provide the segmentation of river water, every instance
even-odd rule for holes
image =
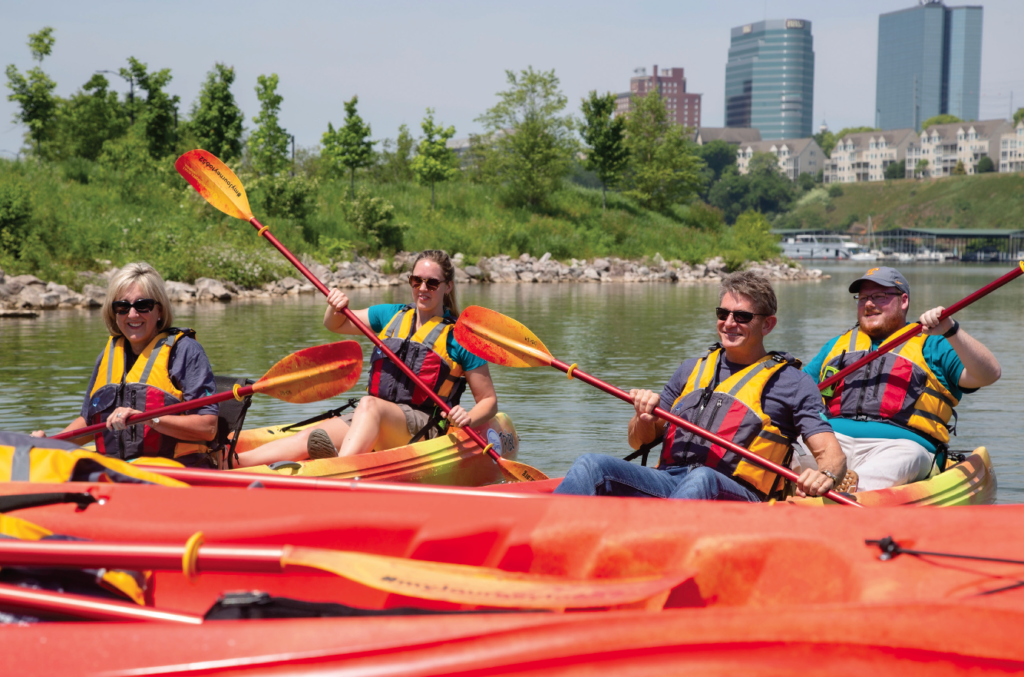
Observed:
[[[660,284],[554,284],[465,286],[458,290],[460,305],[482,305],[514,317],[531,329],[555,356],[613,384],[659,390],[684,358],[698,355],[716,339],[713,311],[718,299],[716,285],[691,286]],[[99,311],[75,310],[45,312],[37,320],[0,319],[0,429],[23,431],[43,428],[53,433],[77,415],[92,368],[107,335]],[[492,367],[501,409],[512,417],[522,441],[519,459],[552,475],[563,474],[578,454],[594,451],[622,456],[629,452],[624,430],[633,410],[622,402],[550,368],[518,369]],[[1003,364],[1003,377],[997,384],[966,397],[958,408],[959,424],[954,450],[988,446],[995,463],[1001,503],[1024,502],[1024,457],[1020,442],[1024,429],[1024,371],[1018,366],[1023,350],[1022,282],[1014,282],[964,310],[957,316],[963,327],[990,347]],[[323,305],[319,295],[230,304],[175,305],[175,324],[194,328],[217,373],[258,378],[287,353],[338,338],[321,327]],[[846,286],[866,269],[863,264],[836,263],[817,266],[833,278],[816,282],[779,283],[779,325],[766,341],[768,349],[785,350],[808,361],[828,339],[848,329],[855,320],[855,304]],[[1008,270],[1004,265],[922,264],[902,267],[911,285],[911,315],[937,305],[950,305]],[[257,395],[247,417],[247,427],[296,421],[340,404],[346,396],[330,402],[296,406]],[[353,306],[408,301],[406,287],[352,290]],[[350,394],[358,397],[365,385],[365,378]],[[360,338],[368,358],[371,343]]]

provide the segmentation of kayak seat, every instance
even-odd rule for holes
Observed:
[[[211,443],[211,449],[215,452],[221,452],[226,460],[225,467],[232,468],[237,458],[236,445],[252,398],[250,394],[240,402],[233,398],[218,404],[218,428],[216,437]],[[236,384],[240,386],[250,385],[255,382],[250,379],[215,375],[216,388],[218,393],[231,391]]]

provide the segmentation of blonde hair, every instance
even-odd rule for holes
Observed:
[[[443,298],[443,305],[454,317],[458,317],[460,313],[457,303],[454,279],[455,268],[446,252],[442,250],[425,250],[418,255],[414,261],[413,268],[421,260],[426,259],[438,264],[441,269],[444,276],[444,281],[451,284],[451,291],[445,294]]]
[[[106,325],[112,336],[119,337],[123,335],[117,324],[112,304],[124,295],[130,287],[137,285],[144,296],[156,300],[160,307],[160,320],[157,325],[158,332],[172,325],[173,319],[171,306],[165,288],[164,281],[158,272],[147,262],[135,262],[126,265],[110,279],[102,310],[102,315]]]

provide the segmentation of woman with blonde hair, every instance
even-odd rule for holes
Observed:
[[[173,315],[162,277],[149,263],[129,263],[110,279],[101,314],[111,335],[97,359],[79,416],[63,429],[70,431],[105,421],[107,429],[95,437],[97,452],[125,460],[146,456],[170,457],[189,466],[212,466],[206,442],[214,439],[217,431],[217,405],[209,405],[179,415],[163,416],[127,427],[124,422],[129,416],[164,406],[209,395],[215,393],[215,381],[209,362],[192,329],[179,329],[172,326]],[[44,437],[43,431],[35,431],[33,436]]]
[[[497,413],[497,398],[486,361],[471,354],[455,340],[453,329],[459,313],[455,292],[454,267],[446,252],[439,250],[426,250],[417,255],[409,280],[413,296],[411,304],[381,304],[353,312],[357,318],[379,335],[380,339],[434,391],[451,406],[447,422],[460,427],[474,427],[486,423]],[[240,455],[241,466],[261,465],[278,461],[353,455],[401,446],[425,430],[426,438],[435,437],[441,430],[431,424],[435,406],[430,398],[411,381],[376,347],[371,357],[367,396],[362,397],[353,414],[326,420],[293,436],[276,441]],[[357,335],[361,333],[342,312],[349,304],[349,298],[337,288],[329,292],[323,325],[329,330],[339,334]],[[476,404],[467,412],[458,402],[468,384]]]

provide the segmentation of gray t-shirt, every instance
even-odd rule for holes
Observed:
[[[168,366],[169,373],[172,383],[181,390],[185,401],[192,400],[217,393],[213,371],[203,348],[195,339],[184,335],[176,343],[172,351]],[[100,364],[106,351],[106,345],[97,358],[86,392],[81,411],[81,417],[87,418],[90,396],[96,381]],[[201,415],[218,413],[218,404],[209,404],[183,413]],[[134,362],[133,356],[129,355],[130,364]]]
[[[826,411],[819,390],[810,376],[794,367],[780,369],[768,380],[762,394],[762,409],[787,438],[794,439],[799,435],[806,437],[822,432],[832,432],[831,426],[824,418]],[[660,406],[668,412],[685,387],[687,380],[699,359],[693,358],[683,362],[664,387],[661,396]],[[721,357],[718,383],[722,383],[733,374],[743,370],[750,365],[738,365],[723,357]]]

